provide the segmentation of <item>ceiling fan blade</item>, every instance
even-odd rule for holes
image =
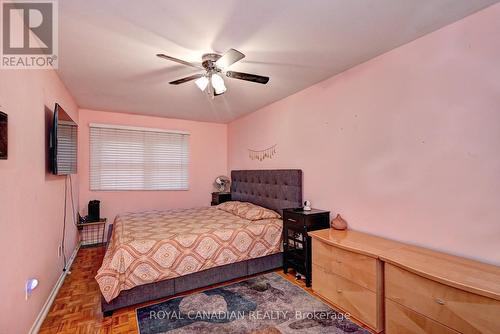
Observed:
[[[157,54],[157,57],[161,58],[178,63],[188,66],[194,67],[197,68],[202,69],[204,68],[196,64],[192,63],[176,58],[163,54]]]
[[[178,85],[184,83],[200,78],[204,76],[203,74],[196,74],[186,77],[174,81],[168,82],[173,85]]]
[[[227,77],[237,79],[249,81],[262,84],[267,84],[269,80],[269,77],[252,74],[245,73],[232,71],[227,71],[226,74]]]
[[[215,63],[218,68],[224,69],[230,66],[240,60],[244,58],[245,56],[244,54],[234,49],[230,49],[224,53]]]

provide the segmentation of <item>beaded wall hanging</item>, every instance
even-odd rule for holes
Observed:
[[[257,160],[262,161],[268,158],[272,159],[276,153],[276,148],[277,144],[263,150],[254,150],[248,149],[249,153],[249,158],[252,160]]]

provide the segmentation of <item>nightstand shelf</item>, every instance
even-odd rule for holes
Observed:
[[[106,242],[105,237],[105,230],[107,219],[102,217],[98,222],[94,222],[82,223],[77,224],[77,227],[80,232],[81,242],[81,247],[95,247],[104,245]]]
[[[297,272],[305,276],[306,286],[310,288],[312,279],[311,250],[311,239],[308,234],[308,232],[329,227],[329,211],[313,209],[310,211],[304,211],[301,209],[283,209],[283,269],[286,274],[289,268],[293,268]]]

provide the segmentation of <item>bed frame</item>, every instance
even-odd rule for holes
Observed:
[[[171,296],[184,292],[235,279],[275,269],[282,266],[282,252],[262,257],[221,266],[174,278],[139,286],[123,291],[108,304],[101,295],[101,308],[104,316],[109,316],[116,310],[128,306]],[[237,170],[231,172],[231,192],[232,200],[250,202],[276,211],[282,214],[283,208],[298,207],[302,206],[302,170]],[[109,237],[112,232],[112,224],[108,232]]]

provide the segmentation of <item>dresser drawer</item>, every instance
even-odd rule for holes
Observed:
[[[325,243],[314,239],[312,241],[312,263],[317,265],[325,269],[329,272],[336,272],[334,257],[335,258],[333,251],[335,248]]]
[[[336,291],[337,297],[332,301],[349,312],[355,317],[363,321],[372,328],[377,328],[377,298],[375,293],[339,276],[336,276],[337,283],[336,284],[337,289]]]
[[[435,321],[430,319],[390,300],[386,299],[385,303],[386,311],[386,322],[385,326],[386,334],[458,334],[460,333],[443,325],[442,325]]]
[[[313,287],[314,291],[321,295],[357,319],[363,322],[372,328],[377,329],[377,298],[375,293],[352,282],[334,274],[317,265],[313,264]]]
[[[327,299],[331,301],[335,298],[337,288],[335,276],[332,272],[324,269],[324,268],[317,265],[313,263],[312,266],[312,273],[314,280],[312,285],[312,289],[318,294]]]
[[[377,259],[364,255],[344,250],[340,248],[335,248],[334,251],[335,273],[344,278],[374,292],[377,292]]]
[[[371,257],[353,252],[347,251],[337,247],[332,246],[317,240],[313,240],[312,262],[317,265],[325,269],[372,291],[377,292],[377,260]]]
[[[448,286],[422,277],[390,264],[385,265],[385,293],[386,297],[444,325],[463,333],[500,333],[500,302],[486,297],[481,296]]]

